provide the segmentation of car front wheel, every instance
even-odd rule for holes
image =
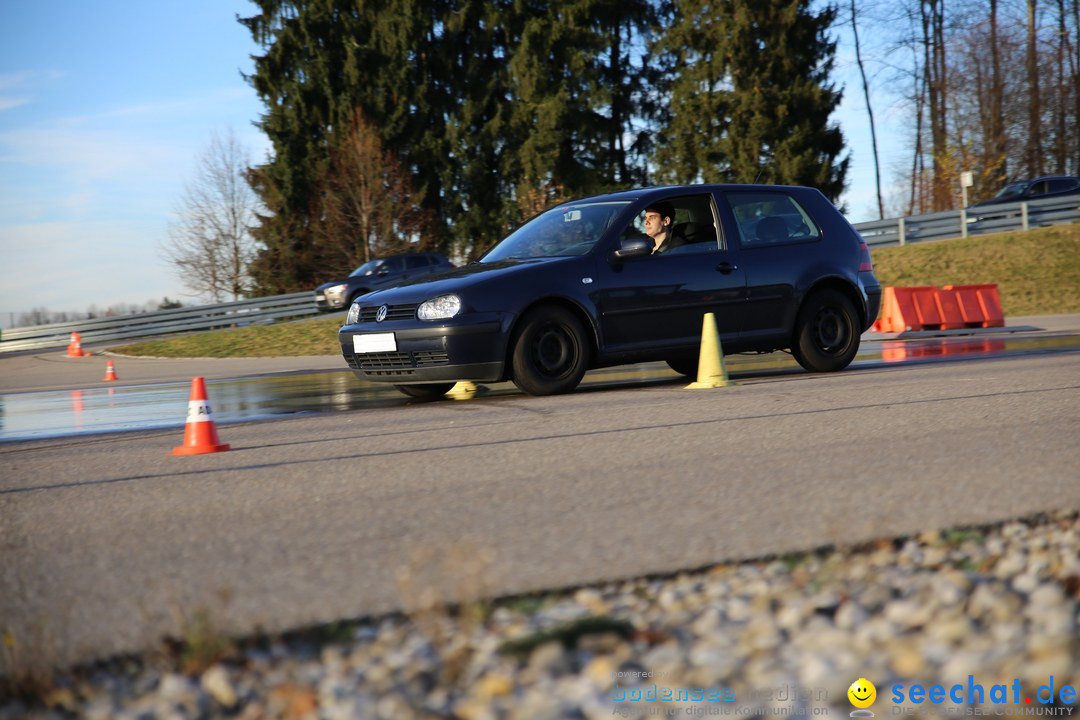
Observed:
[[[689,356],[673,357],[666,360],[669,367],[674,371],[688,377],[696,377],[698,373],[699,355]]]
[[[398,384],[394,386],[401,392],[410,397],[423,400],[433,400],[442,396],[452,388],[455,383],[437,383],[433,384]]]
[[[812,372],[827,372],[841,370],[851,363],[857,353],[860,341],[856,311],[851,301],[843,294],[835,290],[826,289],[814,293],[801,308],[795,329],[792,353],[802,367]]]
[[[579,384],[587,368],[587,354],[586,335],[581,323],[571,311],[556,306],[542,306],[531,311],[524,317],[513,338],[511,364],[513,381],[523,391],[532,395],[548,395],[570,392]]]

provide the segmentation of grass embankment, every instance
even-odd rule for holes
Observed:
[[[876,275],[883,285],[900,286],[997,283],[1005,315],[1018,316],[1080,312],[1080,223],[1021,233],[1007,233],[881,249],[872,252]],[[122,354],[173,357],[245,357],[335,355],[340,352],[336,335],[344,316],[335,316],[267,326],[257,326],[201,333],[111,348]]]
[[[1005,317],[1080,312],[1080,223],[1017,233],[1005,233],[874,250],[872,254],[876,275],[883,286],[901,286],[993,283],[997,285]]]
[[[110,348],[114,352],[128,355],[166,357],[255,357],[329,355],[339,355],[341,351],[338,341],[337,332],[344,320],[344,314],[337,313],[332,316],[268,325],[260,325],[212,331],[148,341]]]

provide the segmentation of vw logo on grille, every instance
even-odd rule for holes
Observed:
[[[375,317],[375,321],[380,322],[384,321],[387,315],[388,311],[387,305],[383,305],[378,308]]]

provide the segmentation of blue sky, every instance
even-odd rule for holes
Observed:
[[[248,0],[93,0],[0,0],[0,327],[10,327],[12,317],[39,306],[54,311],[85,312],[92,304],[100,309],[119,304],[141,305],[166,296],[194,303],[161,255],[161,249],[184,187],[214,133],[233,132],[258,163],[270,149],[266,138],[253,126],[263,107],[240,74],[251,70],[250,54],[259,52],[246,30],[234,18],[255,13]],[[876,218],[872,159],[861,90],[842,34],[836,81],[846,86],[844,105],[834,118],[842,125],[852,156],[848,193],[844,197],[852,222]],[[881,106],[878,133],[884,156],[883,179],[888,179],[901,151],[903,113]]]

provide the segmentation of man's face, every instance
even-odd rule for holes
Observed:
[[[655,239],[658,235],[666,230],[666,223],[660,213],[653,211],[647,211],[644,217],[645,233]]]

